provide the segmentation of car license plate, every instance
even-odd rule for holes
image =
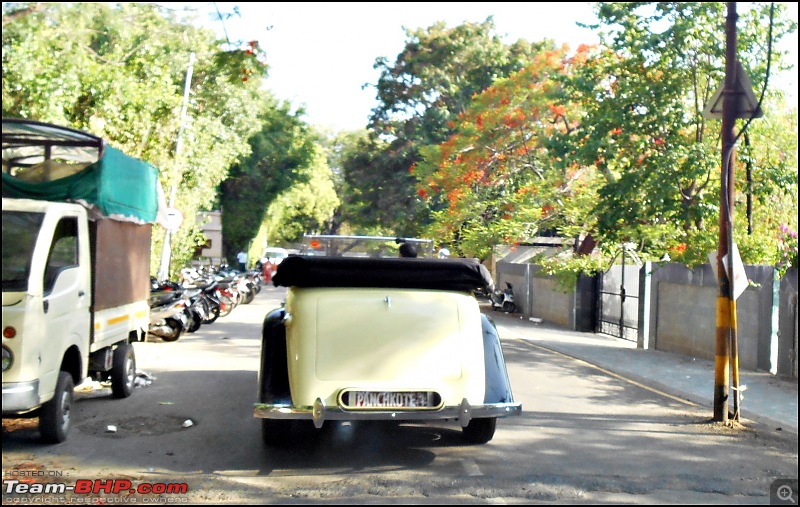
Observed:
[[[426,409],[435,408],[433,392],[422,392],[402,391],[398,392],[376,391],[348,391],[342,398],[345,403],[346,408],[351,409]]]

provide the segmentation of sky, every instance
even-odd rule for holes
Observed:
[[[277,98],[290,101],[293,106],[305,105],[304,120],[311,124],[334,130],[355,130],[366,126],[371,109],[377,105],[375,87],[362,85],[378,83],[379,72],[372,67],[377,57],[386,57],[392,63],[407,41],[404,29],[426,28],[440,20],[453,27],[465,22],[479,23],[493,15],[496,32],[507,44],[522,38],[532,42],[549,38],[575,49],[581,44],[599,42],[594,31],[578,27],[575,22],[590,23],[596,21],[589,2],[460,2],[253,2],[245,3],[223,2],[198,2],[194,3],[161,3],[174,6],[190,5],[198,11],[198,22],[212,28],[232,42],[258,40],[270,69],[266,85]],[[791,75],[782,77],[782,86],[791,88],[793,103],[797,103],[797,69]],[[215,6],[222,12],[232,12],[237,5],[240,15],[221,21],[212,21],[209,15],[216,12]],[[797,62],[797,35],[785,43],[794,51],[793,60]],[[797,2],[789,2],[792,19],[797,23]]]

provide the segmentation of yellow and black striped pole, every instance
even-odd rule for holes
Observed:
[[[736,50],[736,24],[737,18],[735,2],[729,2],[726,23],[726,73],[723,93],[721,192],[719,222],[719,238],[717,258],[717,270],[718,288],[717,301],[714,406],[714,421],[728,423],[728,399],[729,395],[731,339],[735,332],[735,305],[732,289],[733,256],[732,252],[734,180],[735,140],[734,132],[738,103],[736,80],[737,61]],[[723,259],[728,256],[728,268],[724,266]]]
[[[719,289],[717,300],[716,350],[715,359],[714,415],[712,420],[727,423],[728,419],[729,368],[729,341],[730,321],[729,317],[730,307],[728,298]],[[724,276],[724,271],[718,275],[718,280]]]
[[[737,324],[737,315],[736,302],[734,297],[730,298],[731,308],[730,312],[731,318],[730,348],[731,364],[731,388],[733,391],[733,404],[732,419],[739,422],[741,402],[741,391],[739,379],[738,347]],[[732,278],[733,269],[729,269],[729,274]],[[735,294],[732,286],[730,291]]]

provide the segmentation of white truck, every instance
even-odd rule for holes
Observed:
[[[98,137],[82,131],[34,121],[3,118],[2,123],[2,329],[2,389],[3,417],[39,417],[39,431],[44,441],[54,443],[65,441],[72,422],[71,411],[75,387],[89,378],[111,382],[112,397],[127,398],[133,390],[137,370],[132,342],[144,340],[149,322],[150,237],[159,206],[157,169],[148,163],[127,156]]]

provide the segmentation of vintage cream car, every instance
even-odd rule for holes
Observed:
[[[291,425],[299,420],[312,421],[318,429],[327,421],[386,420],[401,421],[452,420],[461,425],[463,437],[470,443],[486,443],[494,437],[497,418],[521,414],[521,406],[513,398],[498,333],[493,322],[481,311],[472,290],[493,283],[487,269],[474,259],[335,257],[289,255],[279,266],[272,283],[288,288],[284,306],[268,313],[263,325],[258,397],[253,416],[261,418],[263,439],[269,445],[291,443]]]

